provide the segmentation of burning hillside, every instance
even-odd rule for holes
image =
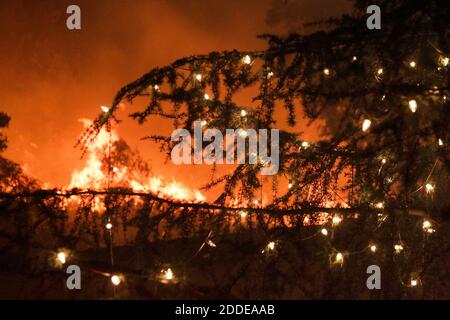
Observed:
[[[86,157],[84,167],[73,172],[68,188],[89,189],[95,189],[99,190],[111,187],[120,187],[129,188],[137,192],[149,192],[154,193],[162,197],[178,200],[191,201],[203,201],[206,199],[200,191],[191,189],[174,180],[168,183],[160,176],[153,175],[147,163],[140,156],[138,152],[131,149],[118,135],[113,128],[109,133],[106,128],[102,128],[96,138],[87,146]],[[92,121],[85,119],[81,119],[85,127],[90,125]]]

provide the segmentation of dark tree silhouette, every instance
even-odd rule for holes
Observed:
[[[236,207],[231,201],[237,197],[244,203],[252,203],[261,187],[260,169],[264,163],[238,165],[233,172],[213,180],[207,187],[222,186],[224,192],[212,203],[182,202],[152,194],[111,186],[106,190],[44,190],[3,194],[2,210],[13,215],[18,204],[24,206],[35,222],[46,226],[27,238],[27,244],[52,249],[71,248],[70,259],[91,271],[88,276],[122,274],[126,280],[119,294],[127,297],[148,296],[158,289],[158,298],[214,297],[229,298],[448,298],[449,276],[449,172],[450,167],[449,144],[449,30],[450,11],[445,1],[376,0],[382,11],[382,30],[369,31],[366,27],[366,8],[373,2],[355,1],[355,14],[329,21],[327,30],[305,35],[294,34],[286,38],[263,34],[269,48],[262,51],[224,51],[182,58],[169,65],[151,70],[119,91],[108,111],[100,115],[78,142],[84,147],[94,140],[100,130],[116,121],[116,110],[122,101],[146,96],[148,103],[142,110],[129,116],[142,123],[152,116],[172,119],[175,127],[192,131],[194,122],[201,119],[209,127],[224,131],[228,128],[268,129],[291,126],[280,131],[280,171],[273,179],[274,200],[265,206]],[[319,141],[305,141],[297,121],[299,113],[312,123],[324,123]],[[373,263],[382,268],[383,291],[369,291],[366,286],[366,267]],[[106,285],[91,279],[91,297],[108,294]],[[152,136],[167,152],[174,146],[169,136]],[[50,268],[35,257],[37,251],[32,251],[34,269],[43,272]],[[245,105],[237,104],[237,96],[245,91],[254,97]],[[77,201],[71,213],[65,204],[69,198]],[[277,187],[283,179],[290,182],[290,189]],[[282,113],[287,114],[284,125],[276,121]],[[98,200],[106,205],[104,211],[98,209]],[[168,267],[176,276],[168,276]],[[69,221],[75,215],[75,224]]]

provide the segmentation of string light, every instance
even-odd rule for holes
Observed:
[[[159,85],[155,84],[153,87],[153,88],[155,91],[159,91],[160,89]]]
[[[270,79],[274,74],[271,70],[267,75],[267,78]]]
[[[384,207],[384,202],[377,202],[375,205],[376,208],[379,209],[383,209]]]
[[[413,99],[409,101],[409,107],[412,112],[415,113],[417,109],[417,104],[416,100]]]
[[[370,249],[374,254],[377,250],[377,246],[375,245],[371,245],[370,248]]]
[[[338,252],[335,257],[335,263],[338,264],[343,264],[344,260],[344,255],[342,253]]]
[[[439,146],[443,146],[444,145],[443,140],[439,138],[438,140],[438,144]]]
[[[245,117],[247,114],[246,110],[242,109],[240,113],[241,117]]]
[[[448,57],[441,56],[439,59],[440,64],[445,67],[449,64],[450,60]]]
[[[241,218],[246,218],[247,216],[247,212],[245,211],[240,211],[240,214]]]
[[[339,216],[335,215],[336,216],[333,216],[332,220],[332,224],[333,226],[337,226],[342,220],[343,219]]]
[[[416,287],[418,285],[418,281],[415,279],[411,279],[411,282],[410,283],[412,287]]]
[[[326,228],[322,228],[321,231],[322,235],[327,236],[328,234],[328,230]]]
[[[212,247],[216,247],[216,245],[212,240],[208,240],[207,242],[208,246]]]
[[[248,134],[246,130],[239,130],[239,135],[242,137],[247,137]]]
[[[172,270],[170,269],[172,268],[169,268],[163,271],[163,272],[165,280],[169,281],[174,279],[174,274]]]
[[[394,244],[394,249],[396,254],[398,254],[403,251],[404,248],[402,244],[396,244],[395,246]]]
[[[293,186],[293,184],[291,183],[288,184],[288,189],[291,189]]]
[[[248,55],[247,55],[243,58],[243,62],[246,64],[251,64],[251,57]]]
[[[411,61],[409,64],[409,65],[411,68],[415,68],[416,66],[416,62],[415,61]]]
[[[381,162],[383,165],[387,163],[387,159],[386,158],[382,158]]]
[[[363,132],[367,131],[370,128],[371,124],[371,120],[367,119],[366,118],[363,122],[362,126],[362,130]]]
[[[113,275],[112,277],[111,275],[111,281],[114,286],[116,286],[120,285],[121,281],[121,277],[117,275]]]
[[[331,75],[330,74],[330,70],[327,68],[326,67],[323,71],[323,73],[327,76]]]
[[[424,231],[425,232],[430,233],[430,234],[435,232],[435,229],[432,228],[432,223],[428,220],[424,220],[422,226],[422,227]]]
[[[304,140],[301,144],[301,146],[305,149],[309,148],[310,146],[309,142],[305,141]]]
[[[109,108],[105,106],[102,106],[100,107],[101,109],[104,113],[108,113],[109,112]]]
[[[196,80],[198,81],[202,81],[202,75],[200,74],[196,74],[195,77]]]
[[[357,56],[353,56],[352,61],[356,61],[357,60]]]
[[[262,253],[265,253],[267,249],[267,251],[273,251],[275,248],[275,243],[276,242],[273,241],[269,242],[266,246],[264,250],[262,250]]]
[[[431,183],[427,183],[425,186],[425,189],[427,193],[430,193],[434,191],[434,187]]]
[[[112,223],[108,222],[105,226],[105,227],[107,230],[111,230],[113,227]]]
[[[383,68],[379,68],[377,71],[378,76],[379,75],[382,75],[383,73]]]
[[[59,251],[61,252],[58,252],[57,256],[57,260],[62,264],[65,264],[66,262],[66,255],[64,251]]]
[[[205,100],[209,100],[210,98],[208,94],[206,93],[205,92],[204,97]]]
[[[204,119],[201,123],[202,126],[206,126],[207,125],[207,121],[205,120]]]

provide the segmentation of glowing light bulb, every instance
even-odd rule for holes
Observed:
[[[274,74],[271,70],[267,75],[268,80],[269,79],[273,76],[274,76]]]
[[[386,158],[383,158],[381,161],[382,164],[386,164],[387,160]]]
[[[418,285],[418,281],[415,279],[411,279],[411,286],[414,287]]]
[[[415,61],[411,61],[409,64],[409,65],[411,68],[415,68],[416,66],[416,62]]]
[[[240,211],[240,214],[241,218],[246,218],[247,216],[247,212],[245,211]]]
[[[303,141],[301,144],[301,146],[305,149],[309,148],[310,146],[310,145],[307,141]]]
[[[248,134],[246,130],[239,130],[239,135],[242,137],[247,137]]]
[[[333,216],[332,221],[332,225],[335,226],[339,224],[342,220],[342,218],[338,216]]]
[[[101,109],[104,113],[108,113],[109,112],[109,108],[105,106],[102,106],[100,107]]]
[[[335,260],[336,263],[342,264],[344,261],[344,257],[342,253],[338,252],[336,255]]]
[[[377,71],[378,76],[379,75],[382,75],[384,71],[383,72],[383,68],[379,68]]]
[[[207,121],[205,120],[204,119],[201,123],[202,126],[206,126],[207,125]]]
[[[247,56],[244,56],[243,61],[245,64],[251,64],[251,57],[249,55],[245,55]]]
[[[409,103],[409,107],[412,112],[415,113],[417,109],[417,104],[416,100],[412,99],[414,100],[410,100]]]
[[[172,270],[170,269],[172,268],[168,268],[168,269],[164,271],[164,277],[165,279],[171,281],[169,280],[173,280],[174,276],[174,274]]]
[[[323,71],[323,73],[327,76],[331,75],[330,74],[330,70],[327,68],[326,67]]]
[[[434,187],[431,183],[427,183],[425,186],[425,189],[427,193],[430,193],[434,191]]]
[[[153,88],[155,91],[159,91],[160,89],[159,85],[156,85],[156,83],[153,87]]]
[[[367,131],[370,128],[371,124],[371,120],[367,119],[366,118],[363,122],[362,126],[362,130],[363,132]]]
[[[66,262],[66,256],[65,252],[61,251],[57,254],[57,259],[61,264],[65,264]]]
[[[240,113],[241,117],[245,117],[247,114],[246,110],[242,109]]]
[[[216,247],[216,245],[212,240],[208,240],[207,243],[210,247]]]
[[[402,251],[403,251],[404,248],[403,247],[401,244],[396,244],[395,246],[394,244],[394,249],[397,254],[398,254]]]
[[[438,140],[438,144],[439,146],[443,146],[444,145],[443,140],[439,138]]]
[[[371,244],[370,249],[374,254],[377,250],[377,249],[376,245],[372,245]]]
[[[208,94],[206,93],[205,92],[204,97],[205,100],[209,100],[210,98]]]
[[[353,56],[352,61],[356,61],[357,60],[357,56]]]
[[[293,186],[293,184],[291,183],[288,184],[288,189],[291,189]]]
[[[105,226],[105,227],[107,230],[111,230],[113,227],[112,223],[108,222]]]
[[[377,202],[375,205],[376,208],[379,209],[383,209],[384,207],[384,202]]]
[[[268,250],[274,250],[275,246],[275,242],[272,241],[268,243],[266,247],[267,247]]]
[[[322,235],[327,236],[328,234],[328,230],[324,228],[322,229],[321,230]]]
[[[422,227],[424,231],[425,232],[430,233],[430,234],[435,232],[435,229],[432,228],[432,223],[428,220],[424,220],[422,226]]]
[[[448,57],[445,57],[441,56],[439,60],[440,64],[445,67],[449,64],[450,60]]]
[[[121,281],[121,279],[118,275],[114,275],[112,276],[111,277],[111,281],[114,286],[116,286],[120,285]]]
[[[202,81],[202,75],[200,74],[196,74],[195,77],[196,80],[198,81]]]

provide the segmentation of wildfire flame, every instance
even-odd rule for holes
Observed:
[[[105,189],[108,185],[112,187],[118,186],[130,188],[135,192],[149,192],[157,194],[162,197],[185,201],[194,201],[201,202],[206,200],[204,196],[199,190],[191,189],[176,181],[165,184],[163,178],[159,176],[143,177],[139,177],[139,172],[136,172],[125,166],[115,166],[109,169],[102,161],[102,155],[107,154],[113,154],[115,150],[115,142],[119,142],[119,137],[116,131],[112,128],[109,132],[106,128],[102,128],[96,138],[87,148],[87,158],[83,168],[72,173],[71,182],[68,187],[82,189]],[[93,122],[87,119],[82,119],[81,121],[86,128]]]

